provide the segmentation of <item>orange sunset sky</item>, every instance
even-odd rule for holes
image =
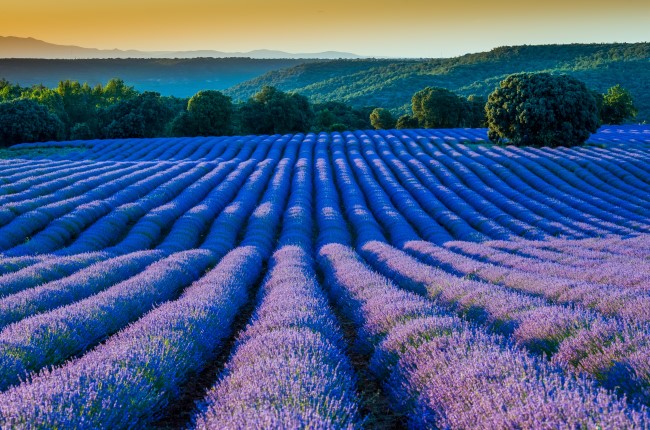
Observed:
[[[486,50],[501,45],[587,42],[637,42],[650,40],[650,0],[617,1],[583,0],[510,1],[500,0],[481,1],[365,0],[332,0],[326,1],[304,0],[102,0],[9,0],[3,1],[0,29],[0,36],[32,37],[53,43],[88,47],[151,50],[187,50],[210,49],[225,51],[246,51],[265,48],[292,52],[343,51],[365,55],[400,57],[431,57],[450,56]]]

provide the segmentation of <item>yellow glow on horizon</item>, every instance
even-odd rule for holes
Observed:
[[[247,51],[257,49],[277,49],[293,52],[310,52],[334,50],[381,56],[446,56],[479,51],[506,44],[650,41],[650,26],[646,25],[650,12],[650,2],[634,0],[615,3],[599,0],[524,2],[511,0],[442,2],[413,0],[334,0],[326,1],[304,0],[130,0],[98,1],[62,0],[24,0],[4,5],[0,35],[9,36],[32,37],[54,43],[106,49],[175,50],[212,49],[226,51]]]

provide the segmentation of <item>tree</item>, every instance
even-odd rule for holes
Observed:
[[[628,91],[617,84],[609,89],[602,97],[601,118],[601,122],[604,124],[621,124],[636,117],[637,113],[637,109],[634,105],[632,97]]]
[[[341,102],[331,101],[330,102],[318,103],[313,105],[313,110],[315,114],[315,120],[312,126],[312,131],[316,132],[327,131],[334,131],[357,130],[368,129],[372,127],[370,123],[370,113],[375,109],[371,107],[361,107],[357,108]]]
[[[483,96],[470,95],[467,99],[467,105],[468,109],[467,116],[468,119],[466,125],[467,127],[478,128],[482,128],[487,126],[486,119],[485,106],[487,101]]]
[[[63,125],[57,116],[48,111],[46,107],[41,105],[36,101],[25,99],[12,100],[14,101],[0,103],[0,145],[5,146],[9,146],[18,143],[56,140],[61,137],[63,130]]]
[[[548,73],[522,73],[508,76],[495,91],[490,94],[486,107],[489,139],[502,144],[506,138],[511,143],[517,145],[564,146],[580,145],[598,128],[597,104],[591,92],[581,81],[566,75],[552,75]]]
[[[369,117],[371,124],[374,129],[391,129],[395,128],[396,121],[391,113],[388,109],[380,108],[375,108],[371,113]]]
[[[420,126],[426,128],[445,128],[464,127],[467,121],[467,113],[468,107],[466,101],[451,91],[443,88],[433,87],[428,87],[412,95],[412,109],[413,115],[418,121]]]
[[[269,86],[264,86],[261,90],[240,107],[240,126],[243,133],[256,134],[271,134],[309,131],[312,122],[315,117],[307,98],[295,93],[286,93]]]
[[[49,111],[54,114],[65,124],[67,120],[67,115],[63,101],[63,98],[57,92],[42,85],[35,85],[30,88],[25,89],[22,91],[21,98],[32,100],[48,108]]]
[[[23,91],[23,90],[20,86],[15,84],[12,84],[4,78],[0,78],[0,102],[4,102],[14,100],[20,97]]]
[[[409,115],[403,115],[397,120],[396,127],[398,129],[411,129],[418,128],[419,126],[417,118],[414,117]]]
[[[100,86],[96,89],[101,90],[102,106],[109,106],[125,100],[129,100],[137,97],[138,91],[131,86],[127,86],[123,80],[118,78],[111,78],[103,88]]]
[[[186,111],[181,113],[174,121],[172,125],[172,132],[175,135],[190,136],[204,136],[227,135],[231,133],[232,129],[233,105],[230,97],[224,95],[220,92],[211,90],[200,91],[189,100]]]
[[[135,98],[123,101],[102,110],[100,116],[102,136],[106,138],[142,138],[162,136],[167,124],[175,114],[158,92],[144,92]]]
[[[81,84],[76,81],[67,80],[59,82],[55,91],[61,96],[65,113],[65,117],[62,118],[66,126],[66,130],[71,130],[77,123],[95,124],[97,117],[97,107],[101,101],[101,87],[93,89],[87,83]]]

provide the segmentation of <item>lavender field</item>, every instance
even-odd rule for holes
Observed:
[[[5,152],[13,157],[0,160],[0,428],[52,429],[192,428],[207,429],[290,428],[398,428],[485,429],[489,428],[650,429],[650,126],[603,128],[585,146],[572,148],[520,148],[488,145],[485,129],[405,130],[236,137],[106,140],[16,145]]]

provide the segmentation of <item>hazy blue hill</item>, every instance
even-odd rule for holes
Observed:
[[[171,95],[181,97],[190,97],[200,90],[209,89],[223,90],[232,86],[270,71],[294,66],[298,64],[316,60],[300,59],[203,58],[195,59],[93,59],[71,60],[35,59],[0,59],[0,78],[26,86],[42,84],[48,87],[56,87],[59,81],[68,79],[95,84],[100,83],[104,84],[111,78],[118,77],[141,91],[156,91],[164,95]]]
[[[263,59],[294,58],[316,58],[323,59],[360,58],[359,55],[344,52],[332,51],[313,53],[291,53],[275,50],[262,49],[245,52],[227,52],[212,50],[174,51],[148,51],[88,48],[71,45],[59,45],[32,38],[27,38],[7,36],[0,36],[0,58],[29,58],[52,59],[89,59],[112,58],[224,58],[241,57]]]
[[[571,74],[584,81],[593,89],[603,91],[618,83],[631,91],[639,108],[639,120],[650,120],[650,43],[632,44],[582,44],[500,47],[490,51],[446,59],[412,60],[336,60],[303,64],[285,69],[271,71],[264,75],[229,88],[228,93],[236,99],[245,100],[265,85],[273,85],[285,91],[293,90],[308,96],[314,102],[338,100],[357,106],[378,106],[406,110],[413,93],[427,86],[438,86],[448,88],[465,95],[475,94],[487,96],[506,75],[524,71],[547,71]]]

